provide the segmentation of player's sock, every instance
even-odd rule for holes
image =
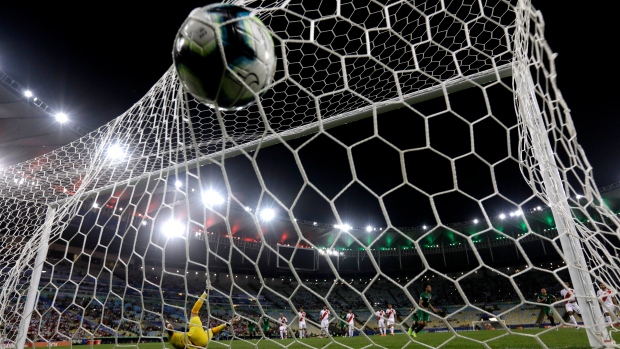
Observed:
[[[415,331],[414,329],[415,333],[419,333],[425,326],[426,325],[418,325],[415,329]]]
[[[219,325],[212,328],[211,331],[214,335],[219,333],[225,329],[226,329],[227,325],[226,323]]]
[[[550,317],[549,319],[551,323],[552,326],[556,326],[555,322],[553,317]]]
[[[200,310],[207,296],[206,292],[203,292],[203,293],[199,299],[197,300],[192,309],[193,314],[194,313],[198,313]]]
[[[578,326],[578,325],[574,316],[575,315],[570,315],[569,318],[572,323],[576,326]]]
[[[605,317],[606,322],[610,324],[612,323],[612,321],[611,317],[608,315],[606,316]]]

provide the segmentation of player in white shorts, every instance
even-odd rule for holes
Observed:
[[[346,320],[348,327],[348,333],[350,338],[352,338],[354,334],[355,327],[354,326],[354,320],[355,316],[351,309],[349,309],[349,311],[347,315],[346,316]]]
[[[279,327],[280,335],[281,339],[286,339],[287,337],[287,318],[281,313],[280,312],[279,323]]]
[[[579,328],[576,320],[574,316],[574,313],[578,314],[581,317],[580,309],[576,299],[574,296],[574,290],[570,286],[570,282],[565,282],[565,288],[561,290],[561,294],[564,299],[566,312],[567,312],[571,321],[577,329]]]
[[[613,325],[612,320],[610,314],[616,307],[617,300],[613,296],[613,291],[607,287],[603,282],[599,284],[600,289],[597,292],[597,296],[603,301],[603,305],[602,310],[604,314],[606,321],[608,325]]]
[[[378,310],[375,314],[377,317],[377,321],[380,333],[380,336],[386,336],[385,316],[386,315],[385,313],[379,305]]]
[[[328,310],[326,305],[324,305],[322,310],[320,312],[320,319],[321,323],[320,336],[323,337],[327,337],[329,334],[328,325],[329,327],[329,321],[330,311]]]
[[[299,320],[299,326],[298,324],[299,330],[299,338],[305,338],[306,336],[306,328],[307,330],[306,321],[306,314],[302,306],[300,309],[298,316]]]
[[[387,318],[387,326],[390,330],[390,333],[393,337],[394,335],[394,328],[395,316],[396,312],[394,308],[393,310],[392,304],[388,304],[388,308],[386,312]]]

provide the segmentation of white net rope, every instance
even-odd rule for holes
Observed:
[[[615,296],[618,285],[618,218],[605,203],[592,178],[592,169],[577,139],[568,108],[555,83],[554,55],[544,39],[542,15],[528,4],[505,1],[342,1],[245,1],[272,31],[279,63],[275,80],[255,105],[236,111],[212,110],[184,93],[172,66],[140,101],[118,118],[77,141],[39,158],[0,170],[0,236],[2,240],[0,318],[3,344],[99,341],[121,343],[165,342],[162,326],[166,319],[180,332],[188,324],[192,306],[204,290],[209,294],[200,314],[204,327],[214,327],[238,315],[242,321],[216,335],[227,346],[264,337],[268,346],[281,346],[277,326],[280,313],[289,319],[288,337],[300,342],[297,320],[301,306],[308,315],[308,335],[320,334],[319,312],[325,304],[334,316],[354,308],[356,330],[365,343],[381,346],[375,312],[391,303],[398,311],[395,328],[398,334],[410,327],[425,283],[432,283],[433,305],[446,311],[433,314],[425,330],[449,333],[434,342],[402,335],[402,348],[414,342],[433,347],[459,346],[460,340],[485,346],[494,338],[463,334],[467,330],[488,324],[480,319],[497,316],[500,329],[513,336],[527,338],[533,346],[552,347],[542,332],[520,332],[516,329],[539,321],[536,295],[542,286],[559,298],[552,307],[556,324],[571,326],[559,296],[565,281],[573,282],[581,306],[599,310],[591,322],[577,318],[589,331],[585,343],[609,343],[596,290],[604,282]],[[339,319],[330,324],[331,335],[344,333]],[[267,222],[267,208],[276,214]]]

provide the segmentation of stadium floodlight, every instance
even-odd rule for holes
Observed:
[[[260,211],[260,218],[265,221],[269,221],[273,219],[275,216],[275,211],[272,209],[268,208]]]
[[[24,96],[27,98],[29,98],[33,96],[33,93],[29,90],[25,90],[24,92]]]
[[[173,220],[169,220],[162,225],[162,232],[168,237],[178,237],[184,235],[185,229],[185,225],[184,225],[180,222]]]
[[[427,228],[427,226],[425,225],[423,225],[423,230],[426,230]]]
[[[499,218],[502,220],[506,218],[506,215],[502,213],[502,214],[499,215]]]
[[[210,189],[202,194],[202,198],[203,202],[206,206],[210,207],[222,204],[225,200],[224,199],[219,193],[214,190]]]
[[[64,123],[68,121],[68,116],[64,113],[60,112],[55,115],[56,122],[57,121],[61,123]]]
[[[479,220],[478,219],[474,219],[473,222],[474,224],[478,224]]]
[[[181,181],[177,180],[175,182],[175,186],[177,189],[182,187],[183,185],[183,183]]]
[[[120,160],[124,158],[125,156],[125,152],[123,148],[119,145],[115,144],[113,145],[112,145],[108,148],[107,153],[108,158],[112,159],[113,160]]]
[[[369,226],[366,227],[366,231],[368,232],[372,232],[373,231],[373,227],[369,225]]]
[[[352,228],[349,225],[345,224],[341,225],[334,225],[334,228],[339,229],[345,232],[347,232]]]

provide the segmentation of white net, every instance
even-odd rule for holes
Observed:
[[[128,111],[103,127],[56,151],[0,171],[0,235],[2,239],[0,317],[3,346],[91,343],[166,343],[165,320],[180,334],[192,317],[192,307],[204,290],[208,298],[198,314],[205,328],[214,328],[238,315],[242,320],[214,335],[221,345],[282,346],[278,329],[280,314],[288,318],[287,339],[312,348],[349,332],[336,317],[353,309],[356,341],[353,347],[384,346],[374,312],[391,304],[397,310],[392,347],[422,344],[431,347],[490,347],[508,347],[520,340],[525,347],[558,347],[549,330],[521,330],[551,321],[572,330],[573,318],[586,330],[564,335],[576,346],[615,345],[608,331],[619,318],[604,300],[615,299],[618,285],[618,219],[605,203],[592,178],[592,169],[578,142],[568,109],[555,83],[554,56],[544,39],[542,15],[524,1],[339,1],[245,1],[272,31],[279,63],[274,82],[253,106],[237,111],[214,110],[197,102],[183,91],[172,66],[147,94]],[[306,337],[321,335],[320,311],[325,304],[333,315],[324,342],[306,342],[297,324],[302,306],[308,317]],[[560,294],[567,280],[575,290],[582,317],[563,318],[566,309]],[[418,320],[431,313],[429,323],[413,328],[446,333],[432,337],[405,335],[419,309]],[[537,317],[541,287],[553,295],[551,317]],[[434,311],[419,302],[426,283],[431,283]],[[498,327],[495,335],[460,331]],[[602,282],[612,294],[596,296]]]

